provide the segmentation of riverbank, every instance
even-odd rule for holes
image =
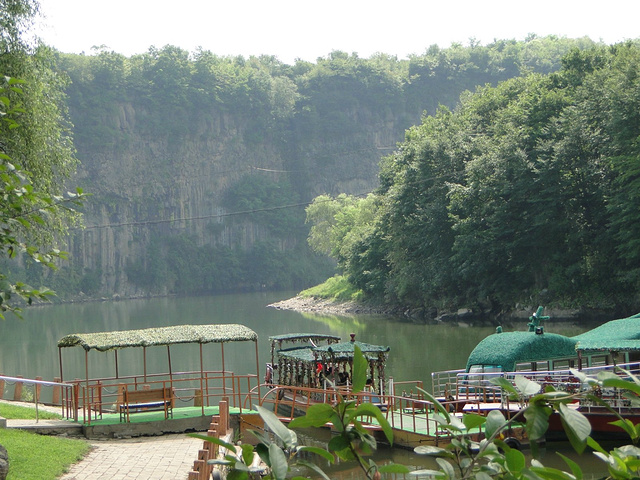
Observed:
[[[440,312],[435,309],[405,308],[371,304],[364,304],[352,301],[342,301],[312,296],[297,296],[268,305],[268,307],[284,310],[289,310],[305,313],[348,316],[353,315],[378,315],[402,317],[417,323],[460,323],[505,324],[527,320],[536,309],[538,305],[520,307],[507,312],[494,313],[471,308],[461,308],[456,311]],[[544,313],[556,322],[579,323],[598,323],[626,316],[626,314],[590,309],[570,309],[548,308]]]
[[[302,313],[309,313],[333,315],[356,315],[365,314],[372,315],[403,316],[402,309],[388,307],[377,305],[369,305],[351,301],[339,301],[331,299],[298,295],[298,296],[268,305],[270,307],[282,310],[290,310]]]

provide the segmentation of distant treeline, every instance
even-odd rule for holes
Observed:
[[[639,41],[582,50],[574,49],[562,57],[562,68],[555,73],[522,75],[492,87],[486,86],[464,95],[456,111],[443,108],[407,132],[406,139],[396,152],[382,160],[379,191],[363,200],[347,196],[317,198],[307,213],[312,224],[311,241],[316,250],[334,255],[348,280],[372,298],[386,298],[389,302],[422,308],[472,306],[497,311],[520,304],[596,308],[632,312],[640,310],[640,45]]]
[[[309,145],[319,141],[354,142],[373,123],[363,112],[400,123],[403,130],[417,123],[424,112],[433,116],[440,104],[455,108],[461,92],[531,72],[548,73],[558,70],[562,56],[572,48],[584,49],[596,45],[590,40],[532,36],[525,41],[501,40],[486,46],[475,44],[467,46],[457,45],[444,49],[432,45],[423,55],[415,55],[404,61],[383,53],[366,58],[336,50],[315,63],[298,61],[293,65],[282,64],[275,56],[245,57],[218,56],[204,49],[191,53],[177,47],[151,48],[147,53],[130,57],[99,48],[91,55],[58,54],[57,65],[73,80],[68,90],[69,103],[73,116],[76,143],[83,152],[93,152],[111,148],[125,149],[132,138],[109,119],[125,101],[136,107],[136,133],[140,135],[166,135],[175,144],[209,116],[222,112],[251,118],[251,129],[244,134],[243,142],[262,142],[266,139],[278,143],[293,162]],[[297,151],[290,151],[292,140]]]
[[[55,66],[70,77],[67,95],[80,166],[76,182],[93,195],[86,208],[86,224],[141,222],[139,227],[107,227],[94,233],[76,234],[71,245],[71,262],[48,282],[64,297],[82,291],[91,296],[134,293],[200,293],[249,288],[305,288],[331,271],[305,248],[309,230],[299,208],[263,211],[264,207],[307,203],[320,193],[356,195],[381,187],[374,197],[375,211],[367,235],[354,232],[340,249],[339,266],[367,295],[392,302],[417,306],[448,305],[478,301],[509,304],[541,291],[553,298],[582,301],[581,295],[597,302],[611,300],[609,296],[587,293],[583,288],[605,288],[593,280],[604,250],[585,252],[593,209],[573,216],[583,230],[565,224],[572,218],[543,204],[550,201],[547,182],[535,178],[558,154],[539,160],[538,149],[557,150],[563,142],[552,119],[568,129],[566,117],[589,69],[565,66],[583,52],[609,60],[610,48],[589,40],[531,36],[523,41],[499,40],[487,45],[432,47],[405,60],[380,53],[368,58],[336,51],[314,62],[283,63],[273,56],[225,57],[203,50],[189,52],[170,45],[130,57],[99,48],[90,55],[55,53]],[[263,213],[211,220],[204,228],[178,222],[158,227],[144,226],[145,220],[178,218],[185,211],[193,215],[255,210]],[[581,175],[576,198],[565,200],[573,193],[558,184],[557,208],[568,208],[591,196],[592,183]],[[475,174],[486,184],[476,186],[467,176],[486,162],[501,162],[510,173]],[[509,163],[521,157],[530,170],[526,179]],[[276,172],[259,176],[251,168],[263,160]],[[575,245],[557,237],[554,229],[568,229]],[[540,209],[527,215],[521,202],[540,202]],[[201,164],[184,165],[184,155],[196,156],[201,152]],[[532,229],[555,248],[537,242],[535,236],[519,236]],[[518,252],[539,262],[533,270],[517,256]],[[616,294],[629,297],[629,282],[624,290],[615,282]],[[223,152],[224,163],[212,167],[217,150]],[[488,210],[502,204],[504,219]],[[553,256],[547,258],[529,247],[529,242]],[[490,184],[497,199],[485,199]],[[397,150],[380,165],[380,157]],[[535,93],[549,91],[541,100]],[[608,169],[605,179],[614,182]]]

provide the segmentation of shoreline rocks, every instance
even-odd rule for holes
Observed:
[[[292,298],[268,305],[268,307],[284,310],[289,310],[305,313],[348,316],[355,315],[379,315],[400,317],[418,323],[460,323],[481,325],[497,325],[513,323],[520,323],[527,320],[535,311],[538,306],[519,306],[513,310],[497,313],[477,310],[472,308],[460,308],[456,311],[448,312],[439,311],[435,308],[416,308],[412,309],[382,305],[363,304],[351,301],[343,302],[324,298],[296,296]],[[555,322],[578,323],[600,323],[617,318],[623,318],[627,314],[608,312],[603,310],[550,308],[545,310],[545,315],[551,317]]]

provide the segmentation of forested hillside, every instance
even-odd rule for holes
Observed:
[[[72,182],[93,195],[85,202],[85,229],[74,230],[69,240],[70,261],[46,281],[64,298],[86,295],[97,296],[219,292],[235,290],[301,288],[314,284],[333,274],[334,264],[324,255],[315,255],[307,245],[304,206],[319,194],[365,194],[379,187],[379,160],[395,151],[409,127],[419,124],[424,114],[435,115],[440,103],[454,109],[462,92],[532,72],[544,74],[560,69],[561,58],[573,47],[584,49],[595,45],[588,39],[537,38],[533,36],[525,41],[497,41],[490,45],[454,46],[445,50],[434,46],[423,55],[401,60],[381,54],[366,59],[336,51],[314,63],[283,64],[273,57],[220,57],[208,51],[187,52],[175,47],[151,48],[146,54],[130,57],[99,49],[91,55],[56,54],[56,66],[70,77],[68,103],[80,167]],[[26,280],[37,285],[43,274],[37,267],[27,267]],[[386,166],[383,178],[387,183],[393,178]]]
[[[350,281],[369,296],[420,309],[463,307],[494,313],[519,304],[593,308],[626,313],[640,310],[640,52],[640,42],[630,42],[614,46],[572,51],[563,58],[561,71],[547,75],[535,74],[510,79],[494,87],[483,87],[473,94],[465,94],[455,112],[444,108],[409,130],[404,144],[381,163],[381,185],[376,194],[362,200],[347,196],[317,199],[307,212],[313,225],[310,240],[316,250],[333,255]]]

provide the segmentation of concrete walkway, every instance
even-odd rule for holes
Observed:
[[[173,434],[154,437],[141,437],[129,439],[111,440],[102,441],[98,440],[90,442],[93,448],[86,458],[71,467],[69,472],[59,479],[64,480],[168,480],[187,479],[188,474],[197,458],[198,450],[202,448],[203,441],[190,437],[185,434]]]
[[[112,440],[89,440],[93,450],[81,461],[71,466],[69,472],[58,480],[186,480],[200,449],[203,445],[203,441],[183,434],[166,434],[164,435]],[[20,425],[45,427],[49,426],[53,428],[57,425],[76,425],[71,422],[56,420],[6,420],[7,426]],[[33,408],[33,403],[9,401],[0,399],[1,402]],[[60,407],[40,406],[40,409],[60,414]]]

